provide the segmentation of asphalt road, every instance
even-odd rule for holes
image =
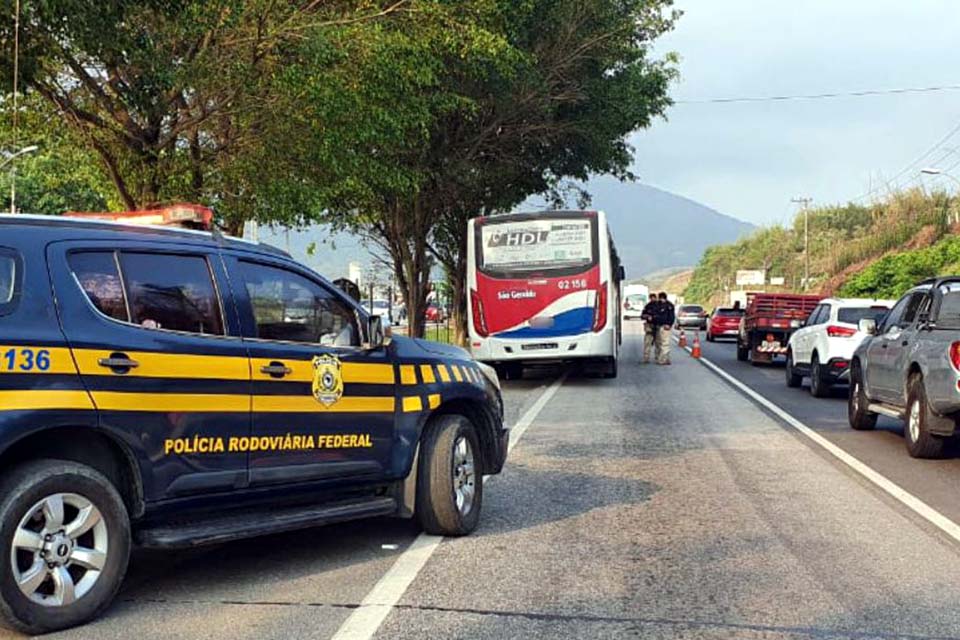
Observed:
[[[907,455],[903,437],[903,426],[901,422],[881,416],[875,432],[856,432],[850,428],[847,419],[847,385],[835,385],[829,398],[815,399],[809,393],[809,379],[805,378],[801,389],[786,388],[783,361],[779,359],[770,365],[755,366],[737,361],[734,342],[707,343],[703,341],[703,355],[742,382],[838,446],[925,502],[955,522],[960,522],[960,447],[953,441],[945,460],[914,460]]]
[[[453,638],[960,638],[960,583],[960,546],[823,452],[684,353],[674,350],[673,366],[639,365],[639,336],[627,336],[620,378],[607,380],[568,376],[547,403],[536,403],[561,371],[545,371],[541,377],[509,383],[504,393],[511,423],[542,406],[511,453],[506,470],[486,486],[482,525],[473,537],[443,540],[395,592],[398,597],[373,637],[412,639]],[[416,554],[408,547],[418,535],[408,523],[379,520],[242,542],[190,553],[138,554],[118,601],[101,620],[55,638],[202,638],[240,640],[248,638],[333,638],[387,573]],[[897,482],[901,473],[924,500],[932,501],[955,474],[956,460],[926,464],[908,459],[897,431],[887,423],[874,434],[845,432],[841,399],[821,401],[782,386],[782,370],[754,368],[734,362],[732,346],[705,345],[705,354],[785,408]]]

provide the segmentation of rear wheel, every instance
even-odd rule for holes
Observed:
[[[416,515],[423,530],[430,534],[448,536],[460,536],[469,534],[475,529],[479,521],[483,494],[483,478],[478,439],[475,429],[471,422],[463,416],[451,414],[434,418],[428,424],[421,443],[421,457],[418,471]]]
[[[819,398],[826,397],[829,393],[831,385],[824,378],[824,372],[817,353],[814,353],[811,360],[810,381],[810,392],[812,396]]]
[[[743,346],[738,337],[737,348],[737,360],[742,362],[746,362],[749,358],[749,347]]]
[[[112,602],[126,571],[131,544],[128,513],[118,492],[102,474],[84,465],[60,460],[37,460],[15,468],[0,481],[0,623],[24,633],[39,634],[79,625],[99,615]]]
[[[802,381],[802,376],[795,371],[792,352],[788,352],[786,361],[785,372],[785,376],[786,386],[790,388],[796,388],[800,386]]]
[[[614,357],[610,357],[604,363],[603,372],[602,374],[603,378],[612,379],[616,378],[618,374],[618,358]]]
[[[926,395],[922,377],[914,374],[910,379],[908,385],[908,398],[905,431],[906,446],[910,456],[917,458],[939,458],[943,456],[946,439],[932,434],[929,429],[932,416]]]

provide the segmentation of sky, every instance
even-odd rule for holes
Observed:
[[[960,124],[960,90],[818,100],[717,104],[681,104],[683,100],[828,93],[960,85],[960,51],[957,36],[960,25],[960,0],[677,0],[676,7],[684,12],[673,31],[656,44],[657,52],[674,51],[681,56],[679,81],[671,88],[675,104],[664,119],[630,137],[635,153],[633,170],[641,181],[700,202],[729,215],[760,225],[788,222],[797,209],[791,197],[812,197],[814,205],[849,201],[874,191],[867,201],[888,190],[885,184]],[[920,183],[919,168],[930,163],[945,168],[960,160],[960,131],[894,184]],[[923,177],[926,188],[955,188],[945,177]],[[960,177],[960,163],[952,173]]]

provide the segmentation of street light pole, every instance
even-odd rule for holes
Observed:
[[[937,168],[927,167],[920,170],[921,174],[940,176],[947,177],[960,187],[960,179],[947,172]],[[960,222],[960,211],[954,217],[956,222]]]
[[[36,145],[30,145],[13,153],[2,162],[0,162],[0,170],[20,156],[36,151],[39,147]],[[15,215],[16,211],[15,200],[16,194],[15,190],[16,178],[16,167],[14,164],[11,176],[11,186],[10,213]]]
[[[803,290],[806,291],[809,284],[809,237],[808,214],[808,205],[812,202],[812,198],[808,197],[798,197],[790,199],[792,203],[800,204],[804,215],[804,273]]]

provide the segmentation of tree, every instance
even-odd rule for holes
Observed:
[[[55,117],[36,96],[28,97],[19,104],[21,110],[17,140],[18,146],[37,145],[38,151],[20,157],[16,161],[17,209],[28,213],[56,215],[68,210],[103,210],[110,206],[108,199],[112,193],[111,187],[100,166],[70,131],[54,125]],[[8,100],[0,103],[0,140],[14,141],[11,115],[12,103]],[[0,177],[0,194],[3,210],[9,210],[10,183],[14,176],[9,165]]]
[[[628,168],[633,156],[625,136],[647,126],[671,104],[666,91],[674,75],[672,55],[660,60],[650,59],[649,45],[672,26],[677,15],[669,10],[670,0],[607,1],[543,0],[525,3],[504,2],[501,7],[510,44],[517,53],[514,65],[504,72],[485,74],[469,93],[477,106],[473,117],[465,121],[442,122],[437,137],[442,143],[437,150],[439,172],[434,182],[441,188],[430,200],[439,203],[432,252],[444,266],[453,289],[458,337],[462,342],[466,325],[465,257],[467,221],[473,216],[494,214],[511,209],[532,194],[550,192],[558,199],[566,179],[586,180],[590,175],[608,173],[631,180]]]
[[[50,107],[99,158],[124,208],[140,208],[163,200],[183,199],[214,204],[225,210],[230,227],[236,228],[246,212],[230,215],[230,206],[249,203],[261,181],[259,161],[269,155],[264,149],[281,146],[295,138],[295,131],[283,128],[282,114],[276,110],[276,80],[300,61],[301,48],[320,32],[347,24],[370,23],[401,8],[406,2],[381,3],[371,0],[336,0],[329,2],[276,3],[269,0],[140,0],[105,0],[92,9],[90,3],[63,0],[23,3],[21,22],[21,86],[42,96]],[[13,26],[11,20],[0,26],[0,36],[9,43]],[[12,47],[3,47],[2,69],[8,74]],[[4,2],[9,15],[12,2]]]
[[[422,319],[433,258],[443,266],[453,288],[457,323],[462,337],[464,324],[466,221],[473,216],[505,211],[532,194],[557,189],[565,178],[585,179],[595,173],[613,173],[626,180],[632,152],[625,140],[628,133],[647,126],[667,108],[672,57],[659,61],[649,60],[649,43],[674,24],[669,0],[634,0],[629,2],[562,0],[481,0],[473,2],[431,4],[430,18],[411,25],[399,20],[390,24],[398,29],[390,46],[415,56],[411,64],[402,66],[413,75],[391,72],[374,84],[389,96],[416,94],[416,99],[399,101],[406,111],[400,131],[413,132],[404,145],[386,145],[394,154],[377,148],[377,158],[391,158],[402,174],[390,169],[354,202],[354,210],[342,206],[337,219],[384,249],[393,263],[408,307],[412,335],[423,335]]]

